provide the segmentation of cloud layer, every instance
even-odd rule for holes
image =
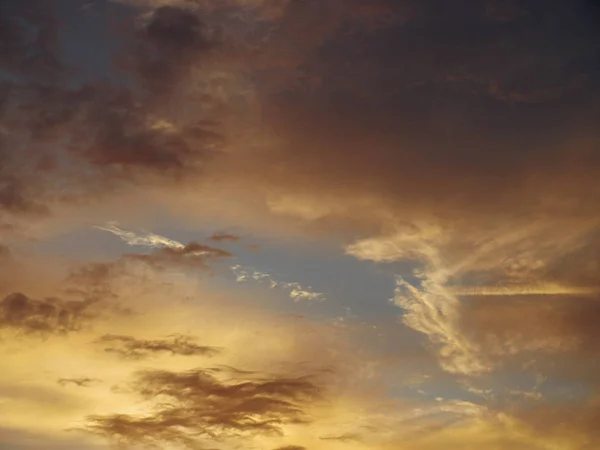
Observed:
[[[600,10],[591,1],[483,0],[375,0],[114,0],[76,5],[73,1],[8,0],[0,8],[0,350],[7,369],[0,377],[0,447],[106,448],[107,444],[172,448],[312,450],[429,450],[478,447],[489,449],[590,450],[598,447],[598,342],[600,244],[599,111]],[[342,291],[328,269],[302,260],[309,253],[347,271],[356,264],[396,281],[393,293],[374,285],[366,295],[352,274],[344,282],[348,299],[311,289],[300,272],[286,281],[260,268],[287,263],[310,273],[333,293]],[[247,257],[246,235],[279,250],[267,266],[238,264],[237,254]],[[251,281],[279,290],[294,300],[274,306],[241,283]],[[78,429],[74,442],[62,433]]]

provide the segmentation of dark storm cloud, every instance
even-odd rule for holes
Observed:
[[[248,160],[233,161],[241,167],[256,167],[253,174],[262,183],[279,183],[303,189],[364,192],[401,202],[411,193],[411,203],[427,208],[437,202],[505,210],[525,201],[517,193],[528,187],[540,191],[560,185],[562,194],[579,202],[599,197],[590,184],[598,165],[593,115],[597,112],[598,34],[589,18],[592,6],[579,2],[462,1],[451,5],[443,1],[407,2],[376,1],[324,2],[306,1],[286,3],[277,15],[255,25],[269,29],[269,38],[258,39],[249,32],[245,35],[256,52],[247,52],[248,69],[261,68],[251,76],[264,107],[264,121],[287,145],[276,151],[249,155]],[[240,50],[224,44],[216,23],[219,17],[197,8],[162,6],[154,9],[121,37],[126,50],[118,62],[127,83],[96,82],[78,86],[62,76],[61,81],[16,83],[11,78],[5,83],[10,105],[4,111],[29,139],[67,143],[64,152],[40,150],[21,157],[10,156],[10,172],[20,176],[3,183],[2,205],[12,212],[42,208],[49,195],[35,188],[42,185],[56,199],[147,182],[141,175],[176,176],[198,173],[223,142],[218,130],[205,125],[215,118],[202,118],[196,123],[180,123],[186,83],[194,69]],[[19,61],[21,53],[51,54],[66,71],[55,37],[62,29],[55,21],[43,19],[49,31],[33,40],[23,29],[24,12],[14,7],[4,21],[2,52],[21,78],[40,72]],[[31,156],[52,175],[36,176],[30,165]],[[229,11],[224,27],[236,15]]]
[[[132,387],[143,399],[160,401],[154,413],[144,416],[122,414],[107,416],[92,416],[88,418],[87,431],[111,438],[120,443],[133,444],[160,445],[166,443],[177,443],[190,448],[201,448],[200,439],[217,439],[234,435],[280,434],[280,426],[289,423],[304,423],[307,419],[304,413],[305,406],[321,397],[320,389],[311,378],[288,378],[279,376],[248,379],[240,379],[240,373],[232,373],[228,381],[217,378],[211,370],[198,369],[185,372],[175,372],[152,370],[139,373]]]
[[[176,181],[186,174],[197,174],[205,162],[224,143],[215,121],[200,114],[182,119],[178,111],[166,108],[168,101],[180,102],[186,91],[179,89],[189,78],[194,67],[217,48],[216,35],[205,25],[199,12],[183,8],[165,7],[155,10],[147,21],[131,27],[122,37],[124,56],[111,71],[124,77],[121,81],[83,81],[78,71],[65,56],[64,40],[71,39],[68,22],[56,19],[58,11],[35,1],[22,3],[10,1],[3,5],[0,26],[0,119],[0,208],[11,216],[19,217],[26,213],[47,214],[54,202],[110,193],[136,184]],[[199,71],[194,76],[203,77]]]
[[[77,155],[81,155],[93,167],[103,170],[110,169],[122,169],[126,175],[132,176],[149,171],[158,175],[163,170],[167,175],[184,173],[187,164],[189,170],[208,154],[201,140],[185,129],[161,128],[151,121],[153,112],[128,91],[107,86],[87,88],[90,101],[81,103],[81,112],[83,120],[77,136],[78,140],[72,144],[71,150]],[[206,142],[215,142],[207,130],[203,137]]]
[[[26,0],[20,1],[8,0],[0,6],[0,68],[13,74],[30,76],[42,79],[42,78],[55,77],[62,72],[63,67],[56,54],[58,47],[58,21],[46,2],[35,0]]]
[[[96,344],[103,345],[106,352],[113,353],[123,358],[128,359],[140,360],[151,357],[158,354],[167,353],[172,355],[191,356],[203,356],[210,357],[220,353],[220,349],[213,347],[200,345],[196,343],[193,337],[180,335],[165,339],[147,340],[149,339],[137,339],[131,336],[117,335],[105,335],[96,340]]]
[[[258,182],[277,184],[291,190],[372,195],[429,211],[478,209],[488,213],[524,210],[539,205],[541,196],[555,194],[567,197],[571,207],[586,202],[595,203],[598,197],[595,175],[600,168],[597,148],[598,134],[594,125],[599,96],[597,57],[600,49],[597,31],[588,25],[580,6],[570,2],[521,2],[528,13],[505,22],[486,19],[484,1],[453,2],[429,1],[419,2],[409,20],[384,23],[375,28],[359,28],[350,33],[338,31],[318,43],[300,65],[306,79],[320,79],[316,85],[302,84],[295,89],[273,88],[266,97],[265,120],[288,145],[258,157],[254,154]],[[293,47],[298,40],[288,35],[287,45]],[[532,193],[526,196],[519,194],[526,189]]]
[[[176,86],[180,78],[190,75],[192,68],[218,46],[218,36],[201,19],[196,12],[178,7],[164,6],[153,11],[151,18],[139,32],[136,52],[131,62],[133,71],[141,80],[144,87],[155,94],[167,93]]]
[[[88,310],[91,303],[78,301],[65,301],[55,298],[49,298],[42,300],[32,299],[21,293],[14,293],[5,297],[0,304],[0,328],[9,329],[24,333],[55,334],[61,334],[79,330],[83,322],[90,318]]]

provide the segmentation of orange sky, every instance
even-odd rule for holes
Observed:
[[[0,358],[0,450],[101,450],[110,448],[184,450],[593,450],[600,448],[599,421],[600,218],[599,97],[600,10],[593,1],[533,0],[6,0],[0,4]]]

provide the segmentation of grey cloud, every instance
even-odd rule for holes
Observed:
[[[595,63],[599,41],[578,8],[563,2],[532,3],[532,13],[516,23],[492,25],[482,17],[483,2],[463,2],[459,5],[430,0],[415,6],[416,13],[405,23],[398,21],[371,29],[365,28],[349,34],[339,31],[323,40],[300,66],[307,79],[320,79],[316,86],[301,83],[299,88],[265,88],[265,119],[284,143],[280,148],[250,157],[240,167],[256,166],[256,183],[278,186],[282,191],[330,193],[334,195],[369,196],[397,203],[399,208],[446,214],[520,214],[540,206],[540,196],[563,196],[573,209],[594,205],[598,197],[593,175],[600,167],[594,144],[598,137],[592,122],[600,88],[595,78],[598,68]],[[533,104],[519,103],[519,98],[532,100]],[[293,47],[297,41],[288,36],[288,45]],[[527,196],[519,195],[525,189],[532,193]],[[539,106],[533,99],[539,93]]]
[[[12,0],[4,3],[0,33],[0,53],[4,72],[0,81],[0,114],[3,124],[0,134],[0,208],[14,221],[27,214],[43,215],[51,213],[55,203],[105,195],[139,184],[161,182],[175,183],[185,175],[197,175],[224,142],[217,119],[196,114],[194,119],[181,120],[163,107],[164,102],[175,101],[186,94],[178,88],[189,78],[191,69],[217,48],[216,36],[204,23],[200,12],[178,7],[165,7],[155,10],[148,21],[131,28],[122,37],[126,59],[111,69],[130,81],[77,80],[77,68],[69,67],[59,36],[68,36],[68,25],[54,17],[59,12],[38,1],[17,2]]]
[[[218,46],[219,42],[216,33],[207,26],[196,11],[174,6],[163,6],[153,11],[151,17],[139,32],[138,37],[138,44],[131,64],[134,71],[140,78],[144,86],[150,91],[156,93],[170,92],[179,78],[188,75],[194,64],[209,56],[210,52]]]

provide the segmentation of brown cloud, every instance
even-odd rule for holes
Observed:
[[[0,244],[0,268],[1,272],[0,277],[0,294],[5,295],[10,288],[11,284],[14,280],[15,275],[18,269],[14,259],[11,251],[9,247]]]
[[[67,292],[91,300],[116,298],[112,284],[117,280],[135,273],[135,266],[141,264],[154,270],[163,271],[171,268],[188,269],[199,269],[203,271],[211,271],[211,264],[225,258],[234,257],[231,253],[221,249],[194,242],[191,242],[184,246],[178,247],[165,247],[156,249],[150,253],[132,253],[124,254],[112,261],[89,263],[72,270],[67,279]]]
[[[594,385],[600,366],[600,362],[597,357],[599,336],[596,324],[600,317],[600,303],[597,297],[578,297],[573,295],[494,297],[486,297],[470,299],[461,310],[461,325],[462,333],[478,346],[483,353],[492,356],[498,366],[505,365],[514,367],[515,363],[527,367],[527,361],[535,361],[533,367],[546,377],[578,381],[587,386],[590,382]]]
[[[186,174],[196,174],[209,158],[223,143],[217,121],[199,111],[193,119],[176,117],[163,107],[163,102],[176,101],[188,88],[183,86],[190,78],[193,68],[218,48],[216,34],[204,24],[200,12],[183,8],[165,7],[155,10],[147,21],[127,26],[128,32],[121,36],[127,58],[111,70],[129,79],[124,83],[110,83],[105,80],[71,82],[74,71],[64,59],[63,49],[58,43],[58,35],[68,30],[52,16],[57,12],[44,7],[44,2],[28,1],[25,6],[12,0],[3,5],[0,47],[3,65],[9,76],[1,81],[0,112],[4,126],[0,131],[0,206],[8,215],[8,224],[19,222],[24,215],[44,216],[52,211],[57,203],[100,197],[140,184],[173,183]],[[202,76],[197,70],[193,76]]]
[[[14,214],[33,214],[34,216],[47,213],[48,211],[47,207],[31,198],[31,190],[22,182],[8,175],[2,177],[2,185],[0,188],[0,207],[9,213]]]
[[[399,280],[394,302],[404,310],[404,324],[427,335],[444,369],[456,375],[482,378],[518,358],[534,361],[543,375],[591,384],[599,372],[596,340],[599,202],[597,34],[590,7],[571,2],[523,2],[523,9],[514,2],[377,1],[227,2],[204,9],[187,2],[146,1],[157,6],[125,27],[118,73],[125,81],[76,81],[58,46],[57,33],[65,30],[45,12],[10,7],[0,15],[0,66],[11,75],[0,84],[0,208],[8,219],[38,217],[55,209],[56,202],[104,196],[159,185],[169,203],[196,214],[207,186],[220,211],[231,207],[218,196],[232,196],[259,217],[255,222],[267,229],[278,215],[291,218],[284,226],[336,236],[352,256],[383,262],[409,261],[416,271]],[[245,380],[238,372],[230,382],[211,372],[142,372],[133,390],[146,399],[165,395],[171,404],[146,413],[90,417],[90,431],[126,441],[196,445],[188,432],[215,435],[278,430],[285,423],[304,419],[301,413],[315,395],[270,394],[256,387],[268,381]],[[570,442],[555,444],[567,449],[595,448],[596,437],[590,427],[598,410],[592,405],[577,411],[584,417],[580,423],[555,411],[505,414],[519,426],[445,427],[413,448],[464,448],[466,444],[492,448],[549,448],[543,433],[571,420]],[[164,248],[148,254],[127,254],[116,262],[93,264],[72,274],[70,294],[86,302],[119,298],[114,280],[142,267],[161,271],[171,268],[208,270],[215,261],[232,256],[225,251],[193,242],[184,248]],[[36,300],[14,293],[0,304],[3,328],[62,333],[76,329],[79,319],[65,300]],[[128,336],[116,339],[125,353],[196,351],[167,340],[142,341]],[[186,206],[179,196],[189,185],[193,200]],[[550,367],[555,360],[566,361],[567,370]]]
[[[81,440],[73,437],[67,438],[64,436],[57,436],[34,432],[27,430],[15,429],[8,427],[0,427],[0,446],[7,448],[12,448],[22,450],[34,450],[42,447],[48,450],[64,450],[68,448],[76,448],[79,450],[103,450],[103,448],[92,443],[81,442]]]
[[[109,300],[113,299],[117,296],[113,291],[112,283],[123,271],[116,262],[96,262],[87,264],[74,268],[68,276],[66,282],[66,292],[72,295],[76,295],[91,301]]]
[[[102,381],[94,378],[82,377],[76,378],[62,378],[57,381],[58,384],[62,386],[67,386],[71,384],[78,387],[89,387],[94,385],[98,383],[102,383]]]
[[[490,87],[525,98],[536,92],[557,92],[585,103],[577,92],[595,87],[586,81],[574,91],[561,89],[573,80],[589,78],[589,59],[594,50],[589,29],[581,26],[576,36],[549,35],[561,52],[543,52],[545,28],[518,22],[511,31],[484,21],[481,13],[484,5],[443,9],[433,1],[411,8],[410,23],[397,2],[354,0],[350,2],[282,2],[279,14],[260,24],[270,30],[269,37],[248,43],[255,51],[223,41],[214,30],[217,12],[178,2],[153,8],[123,38],[129,53],[120,70],[141,88],[140,93],[117,84],[91,83],[76,88],[54,85],[9,86],[17,103],[17,128],[70,141],[68,158],[78,166],[65,177],[69,164],[60,164],[51,170],[78,189],[60,189],[55,198],[86,190],[104,191],[150,181],[139,174],[155,176],[197,174],[220,146],[218,132],[206,123],[220,123],[217,115],[205,118],[199,110],[190,121],[185,101],[192,69],[227,59],[229,75],[240,76],[239,66],[230,63],[242,53],[244,59],[263,60],[261,76],[282,78],[283,83],[259,83],[247,90],[259,102],[266,127],[283,143],[278,148],[228,156],[222,164],[245,184],[256,183],[274,194],[376,199],[423,216],[432,210],[444,214],[522,212],[540,203],[540,197],[563,199],[573,209],[596,198],[589,179],[598,161],[588,150],[571,150],[570,137],[592,133],[587,119],[570,114],[570,102],[551,104],[546,112],[524,107],[514,111],[489,99]],[[550,20],[560,20],[565,28],[578,22],[577,11],[555,5],[546,11],[532,11]],[[39,192],[25,193],[16,184],[11,190],[14,205],[37,203]],[[275,70],[266,74],[265,67],[276,67],[278,58],[292,58],[293,74]],[[230,20],[239,6],[234,2],[218,11]],[[45,181],[26,173],[28,190]],[[544,73],[548,86],[538,86],[536,73]],[[450,88],[436,80],[464,80]],[[18,55],[20,49],[7,44],[6,50]],[[83,180],[80,164],[91,169]],[[20,173],[26,169],[22,161],[15,160]],[[554,68],[563,75],[548,79]],[[376,26],[362,26],[377,16]],[[231,22],[228,37],[237,36]],[[245,30],[243,37],[250,40],[253,34]],[[264,1],[254,6],[270,9]],[[476,42],[466,36],[481,35]],[[57,53],[55,45],[43,44]],[[527,188],[532,194],[518,195]]]
[[[577,117],[575,101],[590,106],[597,94],[587,100],[577,94],[584,89],[597,92],[596,85],[586,83],[571,92],[571,80],[590,75],[589,70],[573,62],[579,58],[589,61],[595,49],[588,29],[581,29],[580,45],[553,35],[562,52],[544,57],[538,45],[549,45],[540,26],[532,33],[529,22],[516,25],[516,30],[493,29],[481,18],[479,5],[446,8],[435,2],[421,2],[416,16],[405,26],[380,26],[374,30],[343,34],[337,30],[315,45],[303,66],[306,78],[322,78],[320,86],[284,87],[262,95],[264,120],[278,141],[269,148],[226,159],[223,170],[238,164],[235,176],[254,186],[263,186],[278,210],[292,214],[310,210],[325,210],[315,216],[323,228],[332,229],[328,219],[351,216],[357,221],[375,220],[377,228],[384,219],[368,217],[374,213],[368,205],[383,204],[389,216],[403,217],[408,221],[437,217],[450,223],[474,216],[496,222],[510,216],[550,210],[549,214],[584,213],[592,208],[598,197],[593,175],[598,169],[597,153],[588,145],[597,137],[589,118]],[[526,107],[512,109],[489,98],[492,84],[504,92],[518,93],[524,98],[543,91],[558,93],[542,101],[557,100],[544,110]],[[564,11],[558,6],[537,12],[549,20],[562,20],[566,26],[579,20],[575,11]],[[306,12],[307,26],[317,36],[317,10],[322,7],[311,1],[289,6]],[[465,85],[441,86],[434,81],[442,72],[466,80]],[[280,35],[275,45],[297,49],[307,42]],[[559,67],[565,74],[547,82],[536,74],[550,72],[543,67]],[[472,35],[482,36],[474,43]],[[293,32],[294,36],[310,34]]]
[[[211,241],[216,242],[221,242],[225,241],[232,242],[238,242],[241,238],[238,236],[233,235],[228,233],[216,233],[207,238]]]
[[[278,447],[280,448],[274,449],[277,450],[308,450],[304,447],[300,446],[289,445],[291,446]]]
[[[105,314],[131,314],[118,292],[120,284],[126,279],[144,282],[139,273],[140,265],[158,271],[163,271],[175,268],[209,271],[213,262],[233,256],[231,253],[218,248],[192,242],[180,248],[160,248],[149,254],[125,254],[112,261],[88,263],[74,267],[63,281],[52,289],[63,293],[62,298],[51,296],[40,300],[32,298],[20,292],[14,292],[6,296],[0,303],[0,327],[24,333],[61,334],[77,331],[92,319],[96,319]],[[116,347],[111,350],[132,357],[143,356],[144,352],[155,352],[166,350],[179,354],[211,354],[217,350],[200,346],[183,336],[161,341],[144,341],[125,336],[106,337],[106,343],[121,344],[120,350]],[[1,247],[3,269],[6,273],[19,272],[18,281],[22,278],[24,267],[17,267],[7,247]],[[15,289],[13,280],[6,279],[1,287]]]
[[[4,245],[0,245],[0,262],[4,264],[6,263],[10,263],[12,260],[12,254],[9,247],[8,247]]]
[[[346,433],[346,434],[334,436],[323,436],[319,437],[319,439],[327,441],[332,441],[349,442],[360,441],[361,439],[359,435],[358,434]]]
[[[128,254],[123,256],[123,261],[137,261],[142,262],[156,269],[163,269],[167,267],[176,267],[201,269],[207,270],[211,269],[207,262],[232,257],[232,254],[224,250],[194,242],[190,242],[185,246],[181,248],[175,248],[167,247],[159,249],[149,254]]]
[[[204,346],[197,344],[193,338],[181,335],[173,337],[169,339],[151,340],[137,339],[131,336],[115,335],[104,335],[95,342],[100,345],[104,345],[104,350],[110,353],[114,353],[126,359],[136,359],[136,360],[148,358],[154,355],[166,352],[172,355],[193,356],[204,356],[211,357],[221,352],[217,347]]]
[[[600,410],[597,398],[593,398],[582,402],[566,402],[562,404],[551,404],[547,403],[529,408],[523,408],[514,416],[524,424],[523,431],[535,436],[543,436],[545,441],[559,443],[566,448],[589,450],[597,447],[600,443],[600,434],[595,425],[600,417]]]
[[[150,18],[138,33],[137,39],[138,43],[131,67],[135,74],[140,77],[143,86],[153,93],[167,93],[175,87],[182,77],[188,75],[195,64],[208,58],[210,54],[219,44],[219,39],[215,31],[210,29],[202,20],[197,11],[180,7],[170,6],[163,6],[154,10]]]
[[[22,333],[61,334],[79,330],[84,322],[90,318],[89,308],[92,303],[84,301],[66,301],[56,298],[49,298],[42,300],[32,299],[21,293],[14,293],[5,297],[0,304],[0,327],[14,330]]]
[[[129,444],[159,445],[163,443],[178,443],[189,448],[201,448],[202,439],[217,439],[238,434],[253,435],[265,435],[278,434],[282,425],[290,423],[302,423],[306,421],[303,411],[305,405],[318,399],[321,394],[318,386],[310,377],[298,377],[290,378],[278,376],[261,378],[257,377],[242,379],[242,372],[232,372],[227,380],[219,379],[212,370],[197,369],[184,372],[175,372],[152,370],[138,373],[132,387],[144,400],[159,401],[154,412],[144,416],[121,414],[106,416],[91,416],[85,429],[90,432],[111,438],[118,442]]]

